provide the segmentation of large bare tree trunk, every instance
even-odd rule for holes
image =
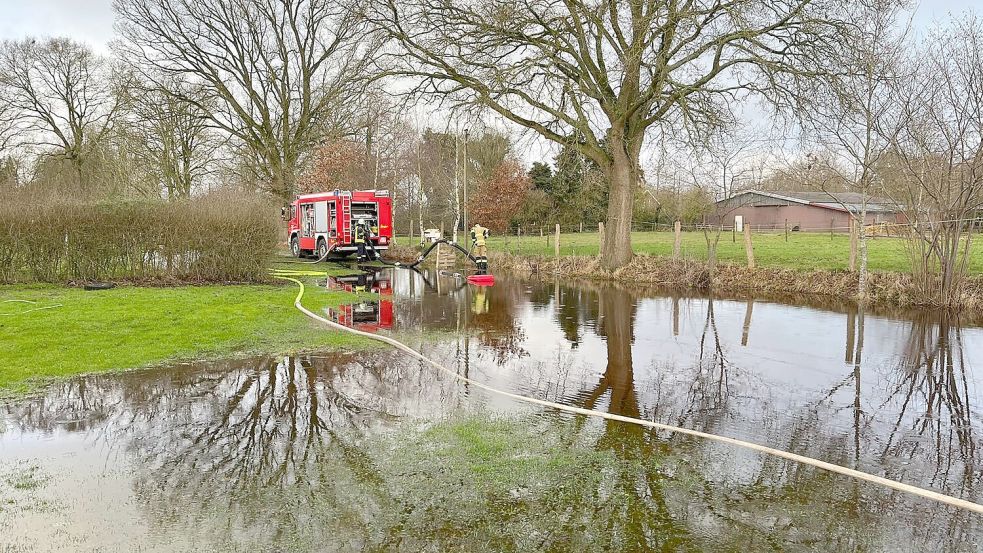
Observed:
[[[629,263],[633,254],[631,244],[631,228],[635,189],[638,183],[637,155],[640,149],[640,139],[630,142],[625,140],[623,131],[612,129],[609,133],[609,137],[612,159],[606,171],[606,175],[609,181],[609,196],[604,241],[605,246],[601,254],[601,265],[608,270],[615,270]]]
[[[296,176],[292,169],[281,163],[277,163],[271,168],[270,177],[270,191],[277,197],[285,201],[291,201],[297,192],[296,183]]]

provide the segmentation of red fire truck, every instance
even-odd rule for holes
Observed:
[[[330,253],[345,257],[358,249],[355,243],[355,226],[362,222],[371,229],[373,246],[380,252],[388,249],[393,237],[393,223],[392,200],[387,190],[343,191],[337,189],[332,192],[317,193],[297,196],[290,206],[287,216],[290,248],[295,257],[313,254],[320,258]]]

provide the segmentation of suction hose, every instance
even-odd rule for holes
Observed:
[[[322,262],[328,258],[333,251],[337,247],[337,243],[331,245],[325,253],[325,254],[316,260],[303,262],[301,263],[308,264],[316,264]]]
[[[374,244],[370,241],[366,242],[366,244],[373,253],[376,261],[388,266],[397,267],[401,267],[408,266],[397,262],[390,262],[384,259],[380,253],[376,249]]]
[[[374,253],[375,260],[385,265],[393,267],[402,267],[414,269],[425,260],[438,244],[444,243],[455,248],[461,252],[471,261],[477,266],[478,262],[473,256],[470,251],[466,250],[456,243],[445,239],[439,239],[422,253],[416,262],[411,263],[391,262],[384,259],[371,241],[366,242],[366,246]],[[317,260],[303,263],[318,263],[327,258],[337,245],[331,247],[326,254]],[[455,272],[453,276],[461,276]]]
[[[742,440],[661,423],[576,407],[508,392],[471,379],[449,369],[393,338],[347,327],[326,319],[305,308],[301,302],[305,292],[304,284],[292,276],[303,276],[284,271],[274,272],[274,277],[296,283],[300,288],[294,302],[295,307],[309,317],[334,329],[350,333],[390,345],[454,378],[486,391],[519,401],[570,413],[612,420],[675,433],[683,434],[744,448],[815,467],[935,501],[959,508],[983,514],[983,505],[912,485],[801,455]]]
[[[295,264],[317,264],[322,262],[328,258],[332,252],[337,246],[337,244],[334,244],[326,251],[324,255],[317,259],[312,261],[301,261],[294,259],[288,260],[275,260],[274,263]]]
[[[465,255],[465,256],[477,266],[478,262],[476,258],[474,258],[468,250],[466,250],[457,243],[444,239],[439,239],[434,242],[422,253],[417,261],[406,266],[414,268],[424,261],[427,256],[440,244],[443,243],[455,248]]]

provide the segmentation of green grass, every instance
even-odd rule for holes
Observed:
[[[599,451],[578,443],[578,437],[565,425],[545,425],[532,418],[502,418],[493,414],[485,413],[479,416],[472,414],[441,421],[420,432],[409,431],[404,427],[397,435],[388,438],[397,440],[399,445],[377,448],[390,453],[376,463],[390,473],[388,480],[410,477],[414,482],[402,482],[398,489],[404,494],[426,496],[444,496],[444,502],[461,499],[460,483],[467,481],[471,497],[480,504],[455,508],[455,512],[488,508],[486,504],[508,499],[514,490],[523,490],[529,501],[535,496],[546,502],[556,501],[563,494],[576,495],[599,484],[603,466],[611,472],[618,462],[610,452]],[[658,459],[646,459],[646,464],[653,468],[660,464]]]
[[[557,471],[564,473],[573,469],[584,457],[576,457],[577,450],[561,447],[548,448],[543,442],[543,435],[534,434],[527,424],[518,420],[469,418],[464,420],[445,422],[422,434],[414,448],[434,447],[438,458],[442,459],[445,466],[466,474],[483,485],[508,488],[514,487],[517,480],[539,481],[546,472]],[[594,451],[579,451],[589,460]],[[529,446],[540,447],[535,453],[528,452]],[[522,436],[526,437],[526,448],[521,447]]]
[[[800,270],[824,269],[828,270],[847,269],[849,262],[849,236],[838,233],[831,238],[830,234],[790,232],[787,243],[784,234],[753,234],[753,240],[756,264],[763,267],[790,268]],[[911,270],[904,240],[899,238],[879,237],[869,240],[869,268],[873,271],[887,271],[906,272]],[[496,236],[489,239],[489,249],[523,255],[554,255],[552,238],[536,236],[508,237]],[[636,232],[631,235],[634,252],[660,256],[672,255],[673,232]],[[598,233],[560,234],[561,255],[596,255],[598,251]],[[726,232],[721,235],[718,247],[718,261],[745,264],[746,258],[742,236],[732,237],[732,233]],[[682,256],[691,259],[706,259],[706,243],[702,232],[683,232],[682,237]],[[978,274],[983,272],[983,253],[977,247],[971,259],[970,272]]]
[[[297,311],[293,305],[298,288],[289,282],[279,285],[184,286],[160,288],[122,286],[108,291],[93,291],[48,285],[0,286],[0,393],[7,395],[31,390],[43,380],[77,374],[150,366],[174,360],[209,358],[256,353],[283,353],[319,348],[366,347],[366,342],[347,334],[326,330]],[[352,300],[353,294],[308,286],[304,306],[316,311]],[[37,303],[10,302],[5,300],[26,300]],[[326,265],[318,265],[316,269],[324,272]],[[301,268],[283,264],[281,268]]]

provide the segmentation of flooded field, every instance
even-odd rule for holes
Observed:
[[[390,350],[192,364],[63,381],[40,396],[0,407],[0,551],[973,551],[983,548],[983,520],[977,515],[783,460],[693,438],[539,410],[471,388]],[[983,329],[937,312],[862,312],[851,306],[666,295],[657,291],[591,284],[530,282],[501,278],[494,288],[476,289],[452,277],[398,270],[321,283],[375,291],[378,299],[325,311],[333,320],[365,330],[390,333],[472,379],[534,397],[702,430],[779,448],[981,502],[981,466],[976,447],[983,399],[976,359],[983,359]]]

